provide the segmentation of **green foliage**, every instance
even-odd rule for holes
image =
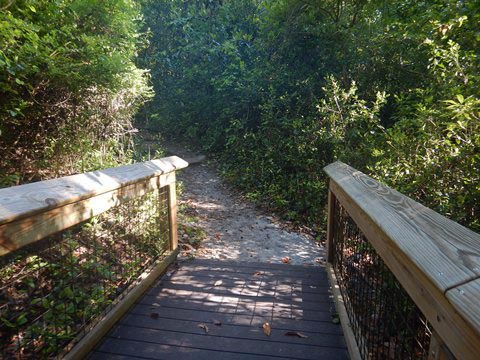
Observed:
[[[323,167],[337,158],[367,172],[442,213],[475,229],[480,229],[479,189],[479,34],[480,8],[477,3],[440,0],[421,2],[411,0],[395,1],[362,1],[244,0],[232,2],[199,0],[187,3],[175,1],[147,1],[145,8],[146,23],[152,35],[151,46],[143,53],[143,66],[151,68],[156,96],[147,121],[169,135],[173,134],[201,145],[220,155],[226,176],[247,192],[251,198],[265,201],[278,209],[287,217],[319,225],[318,209],[325,207],[326,181],[322,173]]]
[[[132,126],[131,119],[137,108],[149,93],[146,72],[137,68],[134,62],[137,51],[145,42],[139,31],[140,21],[140,8],[134,0],[109,0],[100,2],[89,0],[20,0],[6,3],[0,13],[0,148],[2,152],[0,184],[5,185],[113,165],[128,158],[126,151]]]
[[[3,305],[0,309],[0,350],[5,358],[55,358],[61,356],[70,341],[94,324],[109,307],[118,300],[118,296],[134,284],[138,277],[163,254],[168,244],[168,207],[159,205],[159,193],[151,192],[143,196],[122,204],[86,222],[38,243],[0,258],[0,300]]]
[[[429,55],[427,75],[430,81],[428,86],[418,87],[396,97],[399,109],[395,126],[388,130],[386,142],[390,145],[371,171],[400,190],[411,195],[440,212],[475,229],[480,229],[480,210],[479,206],[480,194],[480,151],[480,100],[478,96],[480,73],[477,51],[480,39],[474,32],[479,19],[478,8],[470,4],[463,9],[452,6],[433,12],[440,20],[431,20],[424,31],[428,33],[422,44],[427,50]]]

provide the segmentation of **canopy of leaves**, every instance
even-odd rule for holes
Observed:
[[[475,229],[480,229],[480,157],[479,40],[480,6],[478,2],[443,0],[422,1],[336,0],[245,0],[233,1],[211,0],[179,1],[146,1],[144,12],[147,27],[151,33],[151,46],[142,54],[142,67],[151,68],[156,97],[148,109],[147,125],[195,142],[220,155],[223,161],[225,174],[254,197],[262,198],[291,218],[318,225],[318,209],[325,205],[326,182],[321,168],[336,159],[340,159],[378,178],[442,213]]]
[[[147,72],[136,67],[134,60],[139,49],[146,42],[139,31],[141,17],[140,8],[134,0],[106,0],[102,1],[86,0],[17,0],[0,2],[0,148],[2,155],[0,162],[0,182],[3,186],[112,165],[127,158],[124,145],[132,128],[131,119],[137,108],[151,92],[147,84]]]

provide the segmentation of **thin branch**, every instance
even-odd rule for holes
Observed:
[[[10,2],[1,8],[0,7],[0,11],[1,9],[2,11],[7,9],[16,1],[14,0],[10,0]]]

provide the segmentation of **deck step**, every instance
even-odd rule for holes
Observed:
[[[91,359],[235,359],[349,359],[342,332],[341,326],[332,322],[333,303],[331,299],[327,277],[324,269],[320,267],[307,267],[282,264],[252,263],[212,260],[192,260],[181,264],[173,274],[164,275],[111,331],[90,356]],[[272,328],[270,336],[265,335],[262,326],[267,321]],[[300,332],[306,337],[288,336],[287,332]]]

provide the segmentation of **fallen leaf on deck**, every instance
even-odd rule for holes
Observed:
[[[154,312],[153,311],[150,315],[151,318],[153,319],[157,319],[159,318],[159,314]]]
[[[265,335],[270,336],[271,332],[271,327],[269,323],[267,322],[265,323],[264,323],[262,327],[263,329],[263,331]]]
[[[221,326],[222,325],[221,321],[213,319],[215,320],[211,321],[213,322],[213,324],[217,326]]]
[[[197,325],[199,326],[198,327],[203,329],[205,332],[206,333],[210,332],[209,331],[208,326],[206,324],[202,323]]]
[[[252,275],[257,276],[262,275],[262,272],[258,271],[256,272]]]
[[[289,263],[290,262],[290,258],[288,257],[284,257],[280,260],[284,263]]]
[[[214,286],[218,286],[222,284],[224,282],[221,280],[217,280],[214,284]]]
[[[295,336],[301,338],[308,338],[308,336],[300,332],[292,331],[290,331],[285,333],[285,336]]]
[[[217,233],[214,235],[217,240],[219,240],[221,235],[220,233]]]
[[[332,317],[332,323],[337,324],[341,323],[340,322],[340,319],[338,314],[334,315]]]

